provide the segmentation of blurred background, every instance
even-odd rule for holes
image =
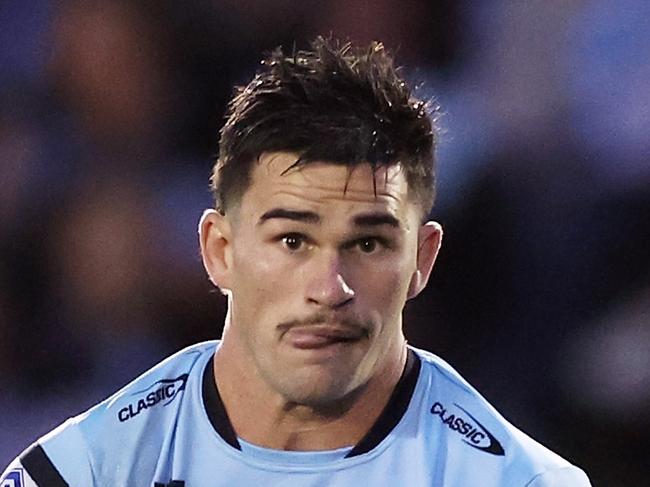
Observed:
[[[445,242],[428,290],[406,309],[409,342],[445,357],[513,423],[586,470],[596,486],[648,486],[650,440],[650,3],[644,0],[532,0],[524,2],[498,0],[348,0],[92,1],[0,0],[0,470],[35,438],[102,399],[169,354],[189,344],[220,336],[225,302],[207,281],[199,257],[196,229],[202,210],[211,205],[208,180],[225,107],[233,86],[250,80],[263,54],[278,45],[305,47],[318,33],[365,43],[378,38],[394,51],[406,77],[418,85],[417,94],[441,104],[444,113],[438,157],[439,197],[432,216],[445,226]]]

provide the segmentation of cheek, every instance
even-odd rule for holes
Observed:
[[[398,315],[401,311],[405,303],[409,285],[412,274],[405,269],[408,269],[402,261],[394,260],[375,265],[365,272],[359,283],[362,288],[361,295],[372,301],[373,307],[381,311],[382,314],[394,315]]]
[[[233,323],[236,323],[238,333],[252,355],[259,355],[261,351],[267,350],[277,324],[283,321],[283,316],[278,312],[286,307],[282,301],[288,292],[273,262],[262,255],[258,255],[254,252],[236,252],[233,257],[232,303]]]
[[[268,305],[280,305],[281,301],[292,294],[291,283],[289,279],[293,274],[287,271],[286,266],[281,259],[271,257],[267,249],[260,245],[256,247],[249,247],[237,250],[234,254],[233,263],[233,284],[232,289],[234,300],[240,304],[249,308],[248,313],[264,314],[269,313],[268,309],[260,309]]]

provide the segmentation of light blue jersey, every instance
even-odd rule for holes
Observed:
[[[366,436],[356,445],[332,451],[292,452],[267,449],[242,441],[233,431],[215,385],[212,359],[219,342],[206,342],[188,348],[167,359],[91,410],[67,421],[33,445],[10,465],[1,478],[0,487],[56,487],[68,485],[75,487],[117,487],[318,486],[347,487],[351,486],[524,487],[582,487],[591,485],[582,471],[539,444],[510,424],[446,363],[430,353],[411,348],[406,369],[384,411]]]

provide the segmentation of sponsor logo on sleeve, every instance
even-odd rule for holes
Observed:
[[[153,407],[160,406],[164,407],[168,405],[185,389],[188,377],[188,374],[183,374],[174,379],[163,379],[156,382],[147,388],[143,390],[133,393],[132,396],[142,396],[140,397],[118,411],[117,416],[120,422],[124,422]]]
[[[23,468],[16,468],[8,472],[4,477],[0,479],[0,487],[23,487],[24,483]]]
[[[502,446],[492,433],[487,430],[476,418],[465,409],[455,403],[453,405],[458,410],[451,410],[439,402],[435,402],[430,411],[433,415],[438,416],[444,425],[461,436],[463,441],[470,446],[479,450],[498,456],[504,456],[505,452]]]

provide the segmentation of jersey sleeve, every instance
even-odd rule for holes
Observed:
[[[11,463],[0,477],[0,487],[67,487],[69,484],[63,479],[58,471],[38,444],[34,444]]]
[[[534,477],[525,487],[564,487],[568,486],[575,487],[591,487],[591,483],[585,473],[581,469],[571,466],[569,467],[560,468],[549,470]]]

